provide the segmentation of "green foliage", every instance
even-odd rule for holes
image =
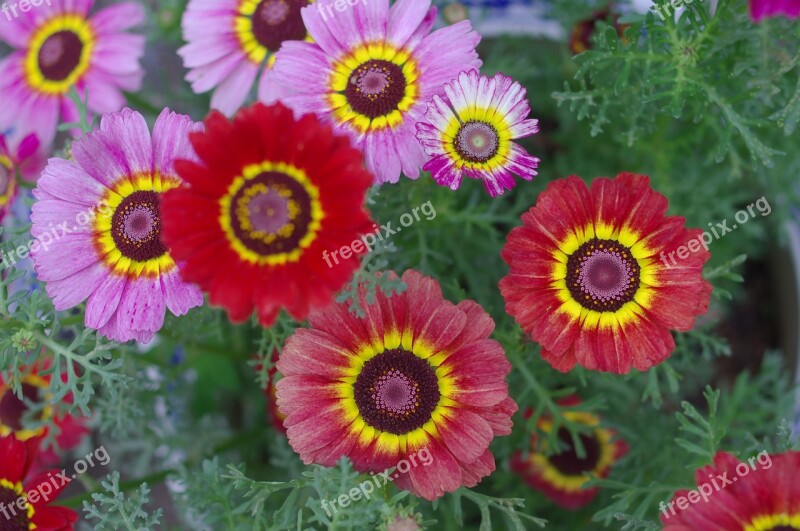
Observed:
[[[115,472],[102,481],[103,492],[97,492],[91,495],[94,503],[84,502],[83,509],[88,519],[94,520],[95,529],[102,530],[116,530],[141,531],[153,529],[158,525],[162,515],[162,510],[158,509],[151,513],[146,512],[145,506],[150,500],[150,490],[147,484],[141,484],[136,492],[127,496],[120,490],[119,474]]]

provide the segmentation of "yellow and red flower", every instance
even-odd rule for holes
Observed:
[[[668,200],[652,189],[646,176],[622,173],[614,179],[598,178],[588,187],[580,178],[573,176],[552,182],[530,210],[522,216],[523,226],[512,229],[502,253],[511,271],[500,283],[507,311],[531,337],[542,345],[542,355],[555,369],[566,372],[578,365],[594,370],[626,374],[632,368],[645,370],[665,360],[676,346],[669,330],[687,331],[693,327],[695,318],[707,311],[712,287],[702,276],[702,267],[711,255],[701,245],[701,230],[685,228],[685,218],[666,216]],[[689,242],[698,244],[685,253],[681,251]]]
[[[289,441],[304,462],[332,466],[343,456],[350,457],[355,469],[364,472],[382,472],[423,449],[431,455],[430,462],[396,475],[396,485],[430,501],[463,486],[472,487],[496,468],[489,446],[495,436],[509,434],[516,404],[509,396],[505,378],[511,367],[500,344],[488,338],[495,326],[488,314],[474,301],[464,301],[456,305],[444,300],[438,282],[411,269],[401,276],[408,289],[389,298],[378,289],[373,303],[367,305],[365,288],[358,293],[366,316],[356,317],[345,304],[336,304],[310,315],[311,329],[299,329],[287,341],[277,365],[284,377],[277,383],[279,410],[286,415],[285,424]]]
[[[564,448],[548,455],[545,441],[539,444],[539,437],[535,432],[530,439],[530,452],[525,459],[520,451],[512,457],[511,465],[513,470],[522,476],[531,487],[541,492],[556,504],[569,509],[577,509],[591,502],[599,492],[598,488],[584,488],[591,477],[606,478],[614,463],[627,453],[628,445],[622,440],[617,438],[614,431],[601,426],[599,417],[591,413],[575,411],[564,411],[564,418],[576,424],[585,426],[589,430],[579,435],[585,454],[579,457],[571,434],[565,427],[558,427],[557,438]],[[537,424],[538,431],[547,434],[552,433],[554,427],[552,418],[542,417]],[[571,397],[560,402],[565,406],[574,406],[580,404],[578,397]]]
[[[800,483],[797,478],[800,473],[800,452],[793,451],[770,456],[764,452],[755,459],[742,462],[732,455],[725,452],[717,452],[713,464],[696,470],[696,481],[698,489],[694,491],[695,501],[687,490],[678,491],[669,504],[661,504],[661,519],[664,531],[791,531],[800,530]],[[705,493],[705,499],[697,494],[701,492]],[[762,462],[762,456],[767,457],[766,462]],[[677,503],[683,497],[681,505]]]
[[[23,442],[12,435],[0,437],[0,515],[0,528],[14,530],[59,531],[70,531],[74,528],[73,524],[77,521],[77,514],[70,509],[49,505],[60,493],[64,486],[59,480],[55,482],[50,479],[58,473],[56,469],[28,478],[31,467],[36,460],[39,440],[33,438]],[[46,483],[49,496],[27,496],[31,492],[42,493]]]
[[[174,167],[189,185],[167,191],[162,199],[163,238],[180,267],[183,278],[210,293],[210,303],[225,307],[232,322],[243,322],[256,310],[262,325],[269,326],[283,307],[298,320],[304,320],[310,309],[328,305],[359,264],[359,257],[351,254],[329,267],[323,258],[325,253],[350,245],[373,226],[364,207],[366,192],[373,178],[363,167],[363,158],[346,137],[336,135],[311,114],[296,120],[289,109],[280,104],[269,106],[256,104],[239,112],[231,122],[218,112],[212,112],[206,120],[206,132],[190,134],[190,139],[201,161],[177,161]]]

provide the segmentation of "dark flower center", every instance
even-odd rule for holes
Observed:
[[[144,262],[163,256],[167,251],[160,238],[161,226],[159,211],[159,193],[152,191],[137,191],[124,198],[113,214],[112,221],[112,237],[117,247],[124,256],[139,262]]]
[[[568,430],[561,428],[558,433],[558,439],[567,447],[562,451],[547,458],[558,471],[567,476],[579,476],[584,474],[593,470],[599,461],[600,455],[600,444],[595,437],[583,433],[579,435],[581,441],[585,451],[585,457],[579,457],[574,446],[571,434]]]
[[[14,431],[20,431],[23,429],[22,420],[24,415],[28,409],[28,406],[23,399],[19,398],[10,387],[7,387],[5,392],[0,397],[0,425],[6,426]],[[39,389],[34,385],[22,383],[22,394],[25,400],[31,403],[40,403]]]
[[[600,240],[595,238],[585,243],[568,258],[566,284],[574,299],[585,308],[601,312],[614,312],[633,299],[639,286],[640,267],[628,248],[615,241],[609,240]]]
[[[359,411],[367,424],[379,430],[399,435],[408,433],[422,426],[429,420],[439,401],[440,395],[437,378],[434,369],[428,362],[405,350],[390,350],[376,356],[365,363],[354,385],[354,395]]]
[[[489,160],[496,155],[499,147],[499,136],[495,128],[488,124],[483,122],[471,121],[462,125],[456,137],[455,148],[459,155],[467,161],[481,163]]]
[[[251,179],[233,196],[230,207],[231,225],[236,236],[248,249],[262,256],[291,252],[299,247],[302,240],[309,231],[312,219],[312,200],[305,188],[296,180],[282,173],[272,172],[264,172]]]
[[[74,71],[79,64],[84,44],[75,32],[64,30],[53,34],[46,39],[39,50],[38,57],[39,69],[43,77],[52,81],[63,81]]]
[[[0,508],[5,509],[0,518],[0,531],[28,531],[30,522],[27,509],[20,510],[17,503],[21,495],[11,488],[0,484]]]
[[[284,41],[291,40],[304,40],[307,34],[301,15],[301,9],[309,4],[308,0],[262,0],[256,8],[252,18],[252,28],[253,34],[258,42],[270,51],[276,52]]]
[[[798,531],[799,528],[792,526],[782,525],[774,527],[769,530],[772,531]]]
[[[407,82],[400,66],[388,61],[380,60],[371,60],[357,67],[352,73],[344,93],[347,100],[354,111],[371,119],[387,115],[397,109],[405,95]]]

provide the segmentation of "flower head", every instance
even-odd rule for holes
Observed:
[[[589,189],[582,180],[574,176],[552,182],[530,210],[522,216],[523,226],[512,229],[502,253],[511,273],[499,282],[507,311],[533,339],[542,345],[542,356],[556,369],[569,372],[577,363],[589,369],[617,373],[628,373],[632,367],[644,371],[668,358],[675,346],[670,330],[688,331],[693,327],[695,317],[707,311],[712,287],[702,276],[702,267],[711,255],[703,248],[700,229],[686,229],[683,218],[666,216],[668,200],[650,188],[648,177],[623,172],[614,179],[597,178]],[[695,245],[685,259],[675,258],[676,250],[690,242]]]
[[[188,117],[164,110],[155,122],[152,137],[142,114],[126,109],[103,117],[99,129],[71,145],[75,161],[50,158],[34,193],[38,200],[32,210],[32,236],[38,240],[31,253],[39,279],[47,283],[46,288],[57,310],[65,310],[87,300],[85,324],[113,340],[123,342],[131,340],[149,341],[163,325],[166,309],[181,316],[204,301],[198,288],[182,282],[175,262],[161,240],[162,223],[159,205],[163,192],[181,184],[173,165],[177,158],[195,158],[187,139],[190,132],[202,129],[202,124],[193,123]],[[53,226],[64,228],[54,232]]]
[[[690,492],[686,490],[677,491],[670,504],[660,503],[661,519],[664,531],[794,531],[800,529],[800,483],[796,480],[800,472],[800,452],[792,451],[771,456],[765,451],[743,463],[731,454],[719,451],[715,456],[713,465],[706,466],[697,470],[695,475],[698,488]],[[693,501],[692,492],[697,501]]]
[[[559,427],[556,436],[562,447],[547,454],[546,441],[540,442],[538,434],[533,434],[530,439],[530,451],[524,459],[521,451],[514,455],[511,464],[513,470],[522,476],[531,487],[541,492],[556,504],[569,509],[577,509],[591,502],[599,492],[598,488],[584,488],[591,477],[607,478],[613,464],[628,452],[628,445],[623,441],[615,438],[615,431],[601,427],[599,417],[590,413],[575,411],[564,411],[564,417],[575,424],[584,426],[588,429],[579,435],[583,450],[583,455],[579,455],[571,434],[565,427]],[[537,429],[544,434],[550,434],[554,431],[553,419],[543,416],[537,423]],[[571,397],[560,402],[564,406],[575,406],[580,404],[578,397]]]
[[[750,16],[756,23],[767,17],[782,16],[793,19],[800,17],[800,0],[750,0]]]
[[[481,67],[475,48],[480,37],[473,31],[469,22],[465,21],[431,33],[436,13],[429,0],[398,0],[390,9],[388,0],[370,0],[328,17],[312,5],[303,9],[302,16],[313,42],[287,42],[276,56],[274,79],[292,92],[281,100],[298,113],[314,112],[333,122],[336,128],[345,131],[365,154],[367,167],[375,176],[378,183],[398,181],[401,172],[414,180],[427,159],[415,136],[415,124],[422,119],[426,102],[463,69]]]
[[[472,487],[496,468],[489,446],[495,436],[509,434],[516,404],[509,396],[505,378],[511,367],[500,344],[488,338],[495,326],[489,315],[472,300],[455,305],[443,299],[438,282],[410,269],[401,276],[408,289],[389,298],[378,290],[373,304],[366,303],[366,291],[362,286],[359,296],[366,315],[360,318],[350,313],[346,304],[335,304],[308,317],[312,329],[299,329],[287,341],[277,365],[284,377],[277,383],[279,410],[284,413],[289,442],[304,462],[332,466],[343,456],[349,457],[357,471],[380,472],[419,452],[429,452],[430,460],[399,475],[395,483],[423,498],[434,499],[463,485]]]
[[[64,482],[54,482],[50,479],[57,474],[57,470],[47,471],[32,477],[28,477],[38,451],[38,439],[30,439],[22,442],[12,435],[0,437],[0,509],[3,515],[0,521],[4,523],[2,529],[49,531],[70,531],[74,528],[73,524],[77,521],[77,514],[70,509],[49,505],[56,498],[65,486]],[[40,487],[47,484],[49,496],[26,496],[32,491],[41,493],[45,490]]]
[[[417,124],[417,136],[431,160],[425,164],[424,169],[431,172],[437,183],[455,190],[459,188],[463,176],[482,180],[488,193],[494,198],[515,186],[513,173],[529,181],[536,175],[539,159],[529,155],[511,140],[532,135],[538,132],[537,120],[527,119],[530,109],[525,97],[525,88],[502,73],[489,78],[472,70],[458,74],[458,78],[445,85],[445,97],[434,96],[425,115],[425,121]]]
[[[18,172],[24,176],[30,176],[34,172],[39,169],[33,160],[39,147],[38,138],[33,134],[28,135],[13,148],[12,140],[4,135],[0,134],[0,222],[4,218],[15,198],[18,190],[16,181]]]
[[[135,91],[139,89],[143,75],[139,62],[144,52],[145,37],[124,32],[144,21],[144,10],[137,3],[121,3],[108,7],[88,16],[94,0],[52,0],[0,24],[0,38],[15,49],[0,65],[0,131],[17,124],[24,124],[28,131],[35,133],[42,145],[49,146],[54,138],[58,122],[75,122],[78,118],[77,106],[66,96],[73,85],[82,96],[88,90],[88,109],[96,114],[120,110],[125,101],[122,91]]]
[[[359,265],[356,255],[336,256],[336,263],[324,259],[330,253],[352,243],[372,225],[363,205],[372,176],[363,169],[363,158],[346,137],[334,135],[329,127],[310,114],[296,121],[289,109],[280,104],[267,107],[260,103],[240,111],[231,122],[216,111],[206,119],[206,132],[189,136],[201,161],[180,161],[176,167],[189,186],[169,191],[163,201],[164,237],[174,257],[183,263],[181,271],[184,278],[199,285],[210,294],[211,303],[226,308],[232,322],[243,322],[256,310],[263,326],[269,326],[283,307],[296,318],[303,320],[311,308],[327,305]]]
[[[191,0],[183,16],[183,33],[187,44],[178,51],[189,71],[186,77],[195,92],[200,93],[214,89],[211,101],[211,106],[229,116],[242,105],[250,91],[257,76],[261,73],[258,90],[261,100],[270,101],[282,94],[278,85],[271,81],[271,70],[274,63],[274,55],[285,41],[307,39],[307,32],[300,14],[300,9],[310,4],[309,0]]]

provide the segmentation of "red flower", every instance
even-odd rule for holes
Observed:
[[[709,258],[699,229],[686,230],[683,217],[666,217],[668,200],[650,188],[648,177],[623,172],[614,179],[597,178],[589,189],[582,180],[574,176],[552,182],[530,210],[522,216],[523,226],[511,230],[501,256],[510,266],[510,273],[499,282],[507,311],[531,337],[542,345],[542,356],[556,369],[567,372],[579,364],[589,369],[617,373],[628,373],[632,367],[644,371],[668,358],[675,346],[670,330],[688,331],[693,327],[695,317],[707,311],[712,287],[702,276],[703,265]]]
[[[23,442],[12,436],[0,437],[0,529],[45,531],[50,530],[72,530],[78,515],[72,510],[62,507],[51,507],[48,503],[57,497],[63,488],[61,480],[53,481],[59,471],[55,470],[45,472],[26,481],[29,471],[36,458],[38,439],[33,439]]]
[[[771,456],[764,451],[742,463],[732,455],[725,452],[718,452],[714,459],[714,465],[701,468],[696,471],[697,489],[691,491],[683,490],[676,492],[672,501],[666,504],[662,501],[659,507],[664,531],[788,531],[800,529],[800,483],[797,478],[800,473],[800,452],[795,451]]]
[[[272,356],[273,367],[268,372],[268,384],[264,391],[267,407],[267,417],[271,425],[278,431],[285,434],[286,430],[283,423],[286,417],[279,410],[277,406],[277,394],[276,383],[283,377],[278,372],[276,364],[279,358],[278,352],[276,349]]]
[[[188,185],[166,192],[161,203],[164,240],[174,258],[180,265],[183,278],[199,285],[210,294],[210,303],[225,307],[232,322],[243,322],[256,310],[262,325],[269,326],[283,307],[297,320],[305,319],[309,311],[329,304],[360,263],[354,252],[330,262],[330,254],[345,246],[349,247],[373,225],[362,205],[373,177],[363,169],[363,157],[345,137],[336,135],[311,114],[295,120],[289,110],[281,104],[267,106],[257,104],[240,111],[231,123],[218,112],[212,112],[206,120],[206,132],[191,133],[190,139],[201,162],[177,161],[174,167]]]
[[[566,411],[563,416],[568,420],[591,428],[589,431],[581,433],[580,438],[586,454],[579,458],[571,434],[567,429],[560,427],[557,434],[565,449],[546,455],[544,442],[540,446],[538,434],[533,433],[530,438],[530,445],[527,459],[523,458],[522,452],[518,452],[512,457],[511,466],[533,489],[540,491],[556,504],[568,509],[577,509],[591,502],[599,492],[598,488],[584,488],[585,483],[593,476],[601,478],[607,477],[613,465],[629,451],[626,441],[616,438],[616,432],[600,426],[600,417],[586,412]],[[543,433],[550,433],[553,429],[552,418],[540,417],[536,428]],[[577,406],[581,401],[576,395],[559,401],[562,406]]]
[[[277,365],[284,377],[277,383],[279,410],[285,414],[288,440],[304,462],[332,466],[343,456],[348,456],[357,471],[378,472],[397,466],[395,484],[431,501],[462,486],[472,487],[496,468],[489,446],[496,435],[509,435],[516,404],[509,396],[505,378],[511,367],[500,344],[489,338],[495,323],[475,301],[464,301],[456,305],[444,300],[438,282],[410,269],[401,277],[408,289],[389,298],[378,289],[373,304],[367,304],[364,290],[359,293],[366,315],[360,318],[349,312],[346,304],[336,304],[310,315],[311,329],[299,329],[287,341]],[[414,463],[403,469],[399,462]]]

